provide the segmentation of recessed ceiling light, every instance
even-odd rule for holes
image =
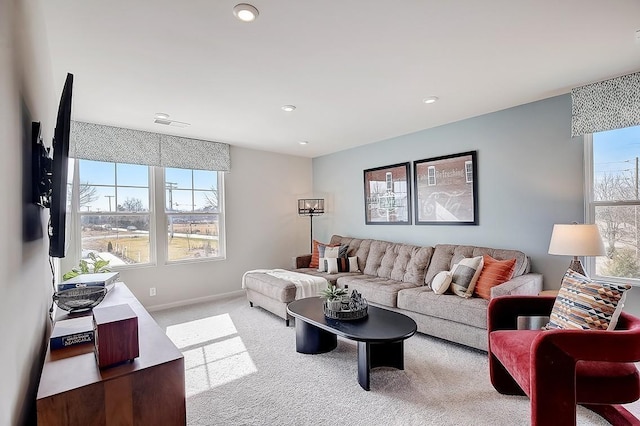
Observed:
[[[233,8],[233,12],[236,17],[240,20],[244,22],[252,22],[258,17],[259,13],[257,9],[253,5],[242,3],[237,5]]]
[[[156,113],[155,116],[156,119],[163,119],[165,120],[169,118],[169,114],[165,113]]]
[[[425,98],[424,97],[423,102],[426,104],[430,104],[434,103],[440,99],[436,96],[430,96]]]
[[[298,143],[301,145],[306,145],[310,142],[306,141],[299,141]]]
[[[295,110],[297,108],[293,105],[285,105],[281,107],[281,109],[287,112],[291,112]]]

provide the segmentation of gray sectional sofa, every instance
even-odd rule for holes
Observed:
[[[530,259],[521,251],[496,249],[472,246],[439,244],[434,247],[423,247],[370,239],[360,239],[333,235],[329,244],[348,245],[348,257],[356,256],[360,272],[346,272],[330,274],[309,267],[311,254],[294,258],[294,271],[321,276],[339,287],[348,287],[361,293],[370,304],[403,313],[416,321],[419,332],[486,351],[487,347],[487,309],[489,301],[478,297],[465,298],[449,293],[438,295],[431,290],[430,283],[438,272],[448,270],[462,259],[486,254],[498,260],[517,259],[513,276],[510,280],[491,289],[491,298],[504,295],[537,295],[542,289],[542,275],[530,272]],[[282,317],[288,322],[286,306],[295,299],[296,288],[293,283],[262,273],[246,273],[245,284],[248,299],[252,306],[256,304]]]

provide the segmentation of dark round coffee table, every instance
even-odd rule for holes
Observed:
[[[314,297],[293,301],[288,305],[287,310],[290,315],[295,318],[296,338],[296,349],[298,353],[313,354],[329,352],[337,347],[337,335],[357,342],[358,354],[358,381],[363,389],[370,390],[370,372],[372,368],[386,366],[404,370],[404,340],[414,335],[417,329],[415,321],[405,315],[373,306],[368,306],[368,314],[365,318],[347,321],[331,319],[324,316],[323,307],[324,298]]]

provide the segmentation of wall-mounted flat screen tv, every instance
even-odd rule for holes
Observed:
[[[73,75],[68,72],[60,100],[53,142],[52,174],[51,178],[52,184],[51,191],[49,237],[50,241],[49,256],[60,258],[65,256],[66,250],[65,241],[66,225],[68,160],[72,102]]]

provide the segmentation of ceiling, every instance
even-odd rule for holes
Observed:
[[[569,92],[574,87],[640,70],[640,0],[562,0],[405,0],[401,2],[377,0],[256,0],[251,3],[261,12],[253,23],[239,22],[231,11],[238,1],[216,0],[84,0],[40,0],[45,20],[57,93],[61,90],[67,71],[75,75],[72,119],[220,142],[238,146],[308,157],[323,155]],[[154,113],[169,113],[172,119],[192,124],[184,129],[153,124]],[[422,100],[435,95],[441,100],[428,106]],[[296,105],[296,111],[286,112],[280,108],[286,104]]]

